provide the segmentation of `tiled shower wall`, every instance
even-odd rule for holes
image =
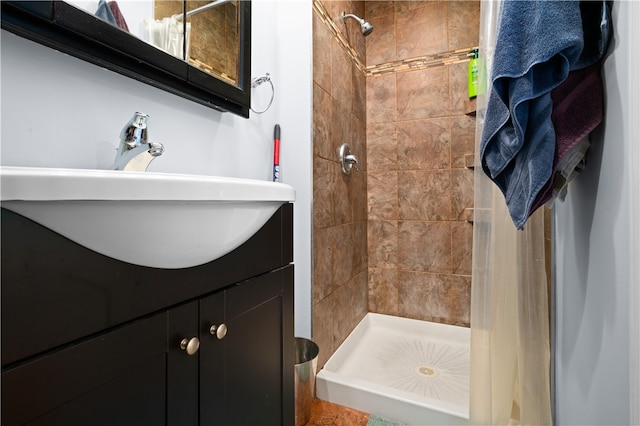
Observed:
[[[367,312],[367,240],[366,139],[365,77],[316,12],[313,12],[313,145],[313,284],[312,288],[313,338],[320,348],[319,367],[325,362]],[[323,1],[320,5],[325,18],[333,21],[337,30],[342,31],[346,40],[364,58],[364,38],[355,32],[360,28],[355,21],[344,23],[339,14],[344,10],[364,16],[364,2]],[[343,143],[348,143],[360,161],[361,169],[359,173],[354,171],[348,176],[343,175],[338,160],[338,148]]]
[[[371,76],[367,78],[368,251],[369,256],[368,293],[370,311],[418,319],[469,326],[472,235],[472,224],[466,221],[473,206],[473,170],[466,167],[474,150],[475,118],[469,113],[474,107],[467,94],[467,60],[456,63]],[[367,66],[448,52],[452,55],[478,45],[480,3],[459,1],[366,1],[366,17],[376,28],[367,40],[366,59]]]
[[[470,290],[472,225],[465,220],[473,203],[473,172],[465,167],[465,155],[473,154],[475,119],[466,113],[474,109],[466,94],[467,61],[452,60],[422,68],[417,58],[421,56],[460,58],[467,49],[478,44],[479,2],[389,1],[346,1],[320,0],[314,2],[313,25],[313,133],[313,205],[313,337],[320,347],[319,366],[323,365],[365,314],[369,311],[468,326]],[[337,160],[337,150],[343,141],[350,144],[361,165],[361,172],[343,176]],[[356,21],[339,19],[342,11],[366,17],[376,27],[367,39],[361,35]],[[406,59],[409,64],[398,65],[396,61]]]

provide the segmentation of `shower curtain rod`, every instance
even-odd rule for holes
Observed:
[[[217,0],[192,10],[186,13],[187,18],[215,7],[234,1],[232,0]],[[180,20],[185,15],[181,14],[180,14],[172,16],[176,19]]]

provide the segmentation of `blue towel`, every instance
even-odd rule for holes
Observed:
[[[96,16],[117,27],[117,21],[112,11],[107,4],[106,0],[100,0],[98,5],[98,9],[96,10],[95,15]]]
[[[613,30],[611,20],[611,1],[601,1],[603,2],[583,0],[580,4],[581,15],[584,38],[584,46],[580,57],[571,70],[585,68],[601,60],[604,56],[607,50],[613,35]]]
[[[551,91],[565,80],[570,70],[575,66],[583,50],[583,33],[579,1],[535,1],[505,0],[500,12],[491,80],[491,88],[480,146],[483,170],[503,192],[512,219],[518,230],[523,227],[530,214],[531,207],[538,193],[551,176],[555,147],[555,134],[551,116],[552,108]]]

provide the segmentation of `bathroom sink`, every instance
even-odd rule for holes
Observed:
[[[295,191],[290,185],[257,180],[180,174],[102,170],[22,167],[1,166],[0,171],[0,184],[1,206],[24,216],[92,250],[119,260],[143,266],[174,269],[196,266],[216,259],[238,247],[258,231],[281,205],[295,199]]]

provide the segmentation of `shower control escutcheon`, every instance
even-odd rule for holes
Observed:
[[[356,173],[360,171],[360,167],[359,162],[356,156],[351,152],[351,148],[349,144],[345,143],[340,146],[338,151],[339,159],[341,166],[343,174],[348,175],[351,173],[353,167],[355,166]]]

